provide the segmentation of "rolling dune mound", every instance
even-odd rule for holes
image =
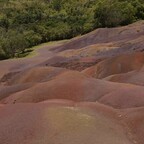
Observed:
[[[105,80],[114,82],[125,83],[131,83],[132,84],[144,86],[144,81],[143,76],[144,78],[144,71],[142,67],[140,70],[135,70],[127,73],[121,74],[112,75],[108,77],[105,78]]]
[[[2,87],[0,90],[0,100],[1,100],[11,95],[12,94],[16,93],[20,91],[22,91],[29,88],[33,86],[33,84],[16,84],[18,85],[6,86]]]
[[[69,71],[68,70],[60,68],[52,67],[36,67],[26,70],[23,71],[19,73],[14,76],[7,82],[9,86],[10,85],[20,84],[27,83],[36,83],[41,82],[48,81],[52,79],[58,75],[65,72],[65,71]]]
[[[75,143],[82,144],[86,143],[93,144],[99,143],[106,144],[121,144],[123,143],[128,144],[132,144],[127,133],[124,128],[120,123],[120,122],[114,118],[104,114],[104,110],[105,108],[99,105],[94,104],[96,105],[95,108],[80,107],[78,103],[77,106],[67,106],[63,104],[56,106],[56,104],[44,103],[39,104],[22,104],[10,105],[0,108],[0,125],[1,129],[0,130],[0,134],[1,142],[3,143],[20,144],[18,143],[25,144],[25,143],[32,144],[44,144],[51,143],[56,144],[60,143],[67,144],[67,143],[72,144],[77,144]],[[98,113],[95,109],[99,108]],[[114,114],[110,110],[109,113]]]
[[[96,100],[110,91],[120,87],[119,83],[115,86],[113,86],[113,83],[100,81],[101,80],[96,80],[92,78],[88,77],[84,75],[79,72],[71,71],[67,72],[66,72],[59,75],[53,79],[49,81],[41,83],[38,83],[32,87],[26,90],[13,94],[7,98],[1,101],[5,102],[4,103],[23,102],[38,102],[49,99],[67,99],[77,101],[96,101]],[[105,89],[101,90],[102,86]]]
[[[83,36],[77,37],[66,42],[54,42],[54,44],[43,46],[36,50],[37,55],[31,58],[25,58],[0,61],[0,144],[143,144],[144,140],[143,136],[144,132],[144,58],[144,21],[140,21],[127,26],[114,28],[101,28]]]
[[[109,58],[97,64],[96,65],[84,70],[83,73],[84,73],[93,77],[101,79],[112,75],[117,74],[127,73],[135,70],[139,70],[144,64],[144,53],[134,53],[132,54],[128,54],[117,56],[118,57]]]
[[[144,23],[143,21],[139,21],[139,22],[132,24],[131,25],[117,28],[101,28],[94,31],[86,35],[79,38],[74,38],[71,42],[66,44],[67,45],[57,47],[52,50],[54,50],[59,51],[57,52],[62,51],[70,49],[78,49],[86,47],[90,45],[92,45],[100,43],[106,43],[111,42],[122,41],[122,39],[125,43],[126,41],[135,39],[141,36],[143,36],[144,32]]]
[[[118,109],[132,108],[135,107],[143,107],[144,105],[144,91],[143,87],[138,87],[131,85],[128,86],[130,87],[126,87],[126,86],[115,91],[113,91],[105,95],[98,100],[99,102],[104,104],[107,105],[111,106]]]
[[[26,89],[21,91],[18,91],[6,97],[6,95],[1,101],[1,103],[9,104],[16,103],[35,103],[40,102],[51,99],[64,99],[76,101],[81,102],[81,101],[90,102],[94,102],[98,101],[99,102],[119,109],[126,108],[139,107],[144,106],[144,100],[143,96],[144,94],[144,90],[142,86],[139,86],[127,84],[115,83],[102,80],[95,79],[87,76],[79,72],[72,71],[68,71],[58,75],[54,78],[51,80],[43,82],[37,83]]]
[[[123,116],[122,115],[123,121],[125,121],[127,126],[131,132],[135,140],[135,143],[142,144],[143,144],[144,140],[143,133],[144,135],[144,107],[140,108],[129,109],[125,110]]]

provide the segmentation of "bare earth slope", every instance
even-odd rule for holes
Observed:
[[[26,58],[0,61],[0,144],[89,144],[143,144],[144,139],[143,136],[144,132],[143,128],[144,122],[144,52],[144,21],[140,21],[127,26],[115,28],[108,28],[98,29],[90,33],[80,37],[75,38],[66,42],[58,42],[53,45],[46,45],[37,50],[38,55],[31,58]]]

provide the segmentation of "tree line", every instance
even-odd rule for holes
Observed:
[[[138,20],[144,19],[144,4],[143,0],[0,0],[0,59],[3,59],[17,57],[22,57],[26,50],[27,50],[31,47],[45,42],[56,40],[68,39],[73,37],[87,33],[97,28],[102,27],[113,27],[125,25],[129,24]]]

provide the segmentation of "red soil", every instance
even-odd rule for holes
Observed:
[[[97,143],[110,144],[121,144],[123,143],[128,144],[132,144],[131,140],[122,124],[113,116],[113,110],[104,107],[98,104],[92,104],[92,107],[85,104],[81,105],[77,104],[74,106],[68,106],[58,103],[60,102],[50,104],[50,103],[29,104],[25,104],[9,105],[0,108],[0,128],[1,126],[0,133],[0,138],[1,143],[22,144],[44,144],[51,143],[56,144],[60,143],[67,144],[67,143],[72,144],[79,144],[88,143],[93,144]],[[108,116],[106,111],[110,114]]]
[[[83,73],[84,73],[93,77],[101,79],[115,74],[121,74],[136,70],[139,70],[144,64],[144,53],[135,53],[133,54],[128,54],[117,56],[118,57],[109,58],[101,62],[96,65],[89,68],[83,71]]]
[[[127,124],[126,125],[131,133],[131,134],[133,138],[134,140],[135,138],[135,143],[142,144],[143,144],[144,140],[143,133],[144,135],[144,107],[142,107],[140,108],[128,109],[123,112],[122,117],[123,121]]]

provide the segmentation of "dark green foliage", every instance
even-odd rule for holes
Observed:
[[[135,19],[136,10],[134,6],[130,3],[126,1],[122,2],[121,2],[117,0],[104,0],[104,1],[99,3],[97,7],[95,12],[96,26],[103,27],[114,27],[120,25],[126,25],[133,22]]]
[[[27,42],[24,36],[24,35],[14,31],[8,31],[5,36],[1,42],[1,50],[5,53],[3,54],[7,54],[5,55],[10,58],[10,57],[14,57],[19,55],[19,53],[24,52],[24,51],[27,46]]]
[[[1,32],[0,39],[0,59],[2,59],[14,57],[18,57],[25,52],[28,48],[39,44],[45,42],[56,40],[66,39],[89,32],[99,27],[113,27],[122,25],[126,25],[140,19],[144,19],[144,4],[143,0],[0,0],[0,34]]]

